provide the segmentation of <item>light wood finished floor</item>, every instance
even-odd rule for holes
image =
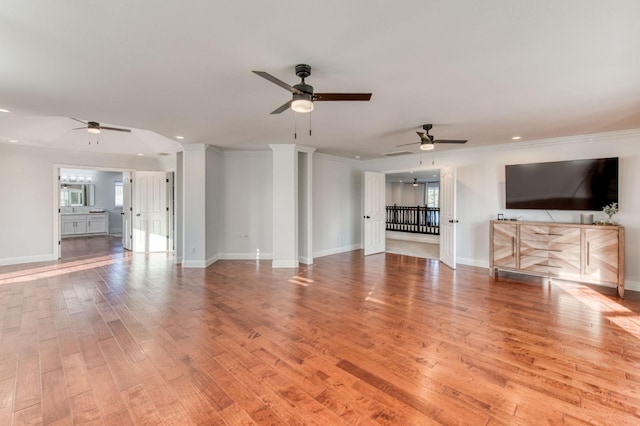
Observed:
[[[420,242],[400,240],[387,238],[385,242],[385,251],[388,253],[392,253],[429,259],[439,259],[440,254],[439,252],[440,248],[439,244]]]
[[[640,298],[633,291],[623,300],[616,298],[612,289],[557,283],[548,284],[536,279],[490,278],[485,269],[461,266],[454,272],[434,261],[386,253],[365,257],[358,251],[320,258],[312,267],[272,270],[269,261],[220,261],[205,270],[180,268],[166,254],[132,255],[122,250],[116,239],[104,240],[105,249],[88,256],[85,241],[68,242],[65,262],[0,267],[0,425],[47,424],[174,425],[257,424],[382,424],[416,425],[445,424],[486,425],[597,424],[640,425]]]

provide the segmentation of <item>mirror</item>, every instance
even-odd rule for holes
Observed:
[[[65,207],[94,206],[95,192],[95,185],[91,184],[73,183],[75,184],[63,183],[60,187],[60,206]]]

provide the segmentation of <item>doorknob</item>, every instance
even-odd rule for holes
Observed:
[[[139,213],[135,215],[138,216],[138,217],[142,215]]]
[[[121,215],[125,215],[125,213],[123,212],[121,212]]]
[[[367,215],[364,216],[365,219],[369,219],[371,217]]]
[[[449,223],[459,223],[459,221],[457,220],[449,220]]]

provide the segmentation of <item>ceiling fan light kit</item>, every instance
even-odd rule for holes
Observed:
[[[101,133],[100,132],[100,127],[99,123],[90,121],[90,122],[87,123],[87,129],[88,133],[97,134]]]
[[[314,106],[311,96],[306,94],[297,94],[293,93],[293,100],[291,103],[291,108],[294,112],[301,113],[308,113],[314,110]]]
[[[432,142],[421,142],[420,149],[424,151],[434,150],[435,146]]]

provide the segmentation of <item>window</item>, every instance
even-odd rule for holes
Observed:
[[[115,193],[115,206],[118,207],[122,207],[123,205],[123,182],[121,181],[117,181],[114,183]]]
[[[439,182],[429,182],[427,185],[427,207],[439,207]]]

